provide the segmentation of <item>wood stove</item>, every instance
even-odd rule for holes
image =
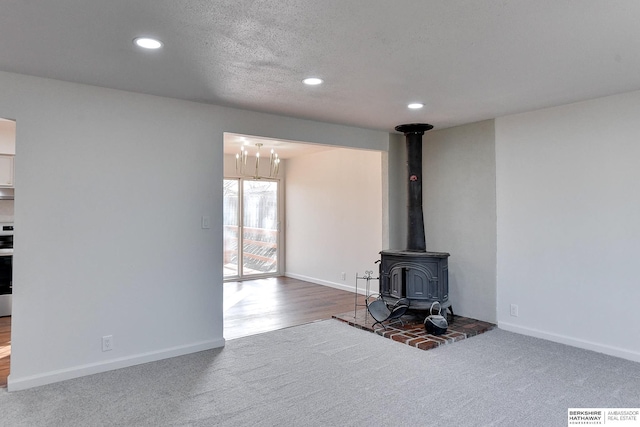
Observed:
[[[407,147],[408,169],[407,179],[408,187],[408,209],[407,250],[384,250],[380,252],[380,292],[384,298],[393,301],[405,298],[409,300],[411,309],[420,310],[428,310],[433,302],[438,301],[444,311],[448,308],[453,316],[453,311],[449,300],[448,277],[448,261],[449,253],[441,252],[426,252],[422,198],[422,134],[433,128],[431,124],[408,124],[397,126],[396,130],[405,134]]]

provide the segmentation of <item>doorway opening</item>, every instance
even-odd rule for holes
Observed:
[[[223,215],[224,337],[228,339],[316,320],[353,309],[354,297],[351,277],[357,272],[373,268],[378,252],[383,246],[384,221],[383,172],[386,156],[377,151],[237,134],[224,133]],[[271,149],[283,160],[276,178],[269,171]],[[266,211],[265,193],[279,193],[279,211],[273,203]],[[270,224],[251,223],[253,214],[268,219]],[[272,262],[258,257],[267,257],[271,251],[277,254]],[[277,185],[277,190],[260,189],[260,186]],[[326,307],[329,313],[316,313],[318,306]],[[335,298],[345,301],[328,308]],[[247,203],[253,203],[252,214],[248,214]],[[325,295],[324,291],[333,291],[338,295]],[[261,149],[259,165],[257,158]]]

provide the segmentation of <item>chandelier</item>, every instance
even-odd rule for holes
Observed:
[[[280,159],[277,153],[272,149],[270,150],[269,165],[269,172],[268,176],[260,176],[260,150],[263,145],[262,143],[256,143],[255,165],[255,169],[249,165],[250,172],[247,168],[247,160],[249,156],[248,150],[245,146],[241,146],[240,151],[235,157],[236,159],[235,165],[237,174],[244,176],[250,176],[255,179],[270,178],[275,178],[278,176],[279,170]]]

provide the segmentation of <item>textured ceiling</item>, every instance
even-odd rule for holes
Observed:
[[[413,0],[244,0],[213,1],[187,0],[0,0],[0,70],[113,88],[388,131],[405,122],[427,122],[442,128],[504,115],[640,89],[640,0],[561,0]],[[161,51],[143,52],[133,46],[132,40],[139,35],[156,36],[166,44]],[[300,80],[311,75],[323,78],[326,84],[316,87],[303,86]],[[425,108],[418,111],[407,110],[407,103],[424,102]]]

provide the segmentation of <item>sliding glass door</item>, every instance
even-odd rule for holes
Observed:
[[[223,248],[223,264],[224,278],[233,277],[238,277],[240,273],[239,265],[240,257],[238,251],[238,243],[240,236],[240,208],[239,185],[239,179],[225,179],[223,190],[223,237],[224,241]]]
[[[224,179],[224,278],[242,278],[250,276],[267,275],[276,275],[278,270],[279,231],[278,200],[278,181],[263,179],[256,180],[251,178]]]

